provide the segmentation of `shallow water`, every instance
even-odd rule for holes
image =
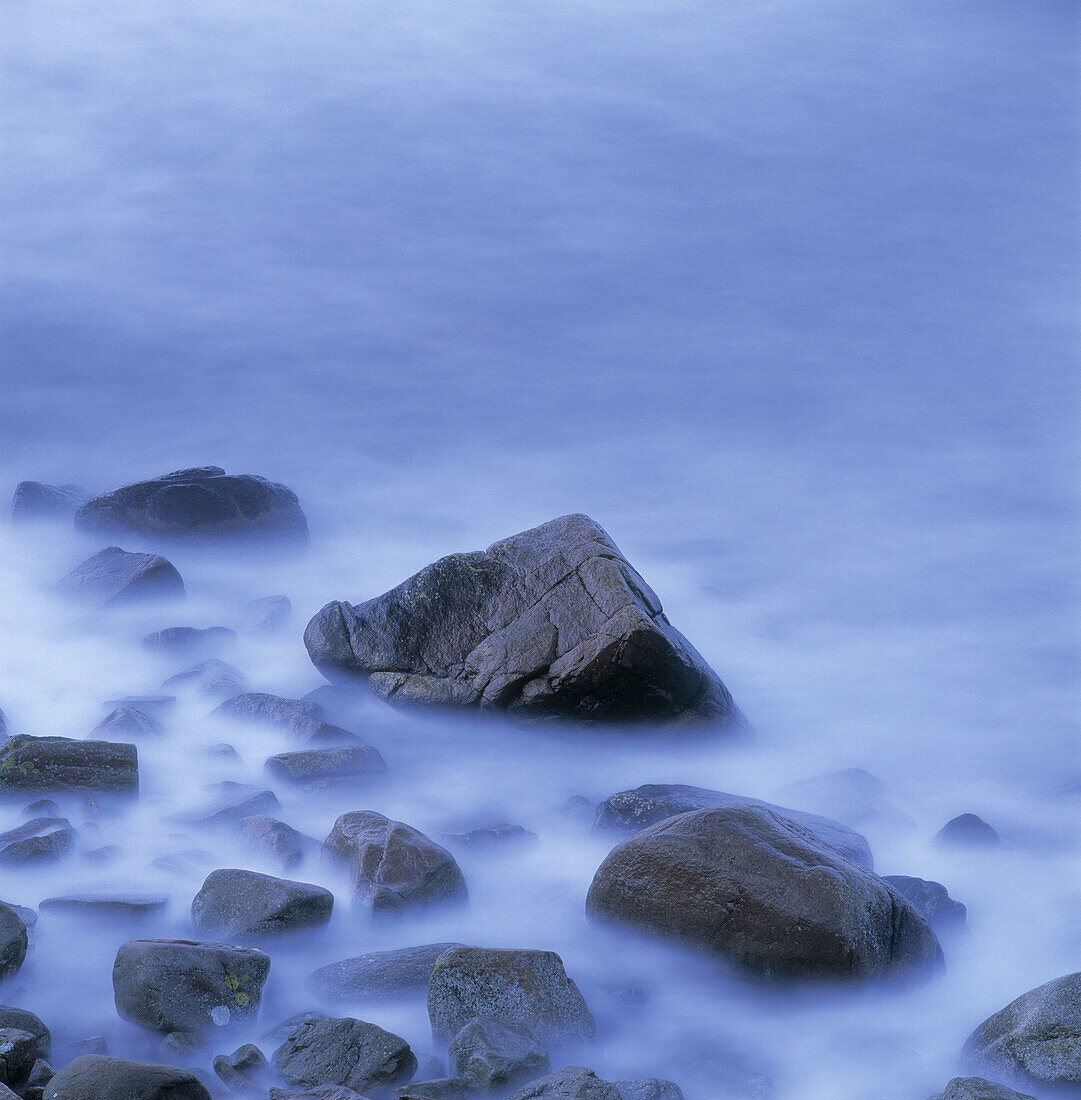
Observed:
[[[13,1],[6,61],[4,196],[10,225],[4,316],[3,485],[30,477],[101,490],[170,469],[212,462],[286,482],[299,493],[312,526],[312,551],[300,559],[175,551],[190,594],[186,607],[93,619],[58,602],[48,586],[101,545],[55,529],[0,529],[0,702],[15,730],[85,737],[113,697],[150,691],[188,662],[147,654],[138,639],[164,625],[230,625],[244,599],[283,591],[296,609],[287,630],[224,653],[255,689],[299,696],[321,683],[299,640],[306,619],[328,600],[372,597],[445,552],[475,548],[569,510],[593,514],[660,595],[671,620],[718,670],[757,730],[751,745],[677,744],[626,733],[540,730],[399,714],[372,700],[354,723],[388,759],[390,780],[359,795],[300,796],[278,788],[286,821],[320,839],[343,810],[374,807],[436,835],[464,823],[512,820],[539,834],[536,848],[460,856],[473,898],[469,912],[372,928],[350,916],[345,886],[315,859],[294,874],[334,888],[340,905],[326,934],[277,946],[257,1034],[314,1003],[302,979],[319,965],[375,948],[441,940],[555,948],[599,1017],[601,1043],[575,1056],[609,1078],[667,1074],[700,1100],[720,1093],[688,1051],[733,1051],[784,1098],[924,1097],[957,1071],[961,1041],[987,1014],[1081,959],[1078,800],[1078,494],[1076,6],[1067,3],[943,2],[924,8],[883,0],[794,3],[358,4],[170,5],[122,0],[91,16],[81,3]],[[607,845],[562,806],[647,782],[690,782],[835,813],[789,785],[854,766],[885,783],[884,806],[854,822],[870,838],[879,871],[938,879],[969,906],[969,934],[946,942],[946,976],[910,990],[769,991],[746,986],[687,957],[586,923],[583,896]],[[84,830],[83,847],[116,842],[124,856],[105,868],[74,859],[36,874],[0,872],[0,898],[24,904],[85,888],[167,892],[169,915],[137,928],[72,926],[43,913],[27,963],[0,998],[39,1011],[58,1039],[106,1034],[112,1053],[160,1057],[157,1041],[115,1018],[109,975],[117,944],[137,934],[187,935],[190,899],[213,866],[272,867],[171,821],[223,778],[259,783],[264,758],[288,745],[266,729],[218,729],[204,699],[182,698],[165,738],[141,745],[142,799]],[[944,821],[966,810],[984,815],[1007,841],[994,852],[954,855],[930,843]],[[355,1012],[430,1050],[424,1005],[356,1006]],[[185,874],[154,867],[156,857],[192,847],[210,851]],[[201,752],[224,739],[242,754],[236,766]],[[19,802],[0,808],[0,826],[19,822]]]

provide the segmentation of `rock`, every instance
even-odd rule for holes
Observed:
[[[212,854],[202,849],[184,849],[165,856],[158,857],[152,862],[155,867],[180,875],[187,876],[196,872],[214,860]]]
[[[451,704],[530,714],[599,720],[694,720],[740,726],[743,720],[723,683],[684,637],[669,624],[658,600],[599,525],[584,515],[570,514],[492,545],[487,551],[446,556],[385,594],[358,606],[336,601],[327,605],[308,623],[304,640],[313,663],[331,680],[365,679],[376,694],[401,703]]]
[[[398,1100],[472,1100],[477,1095],[469,1083],[459,1078],[441,1078],[411,1082],[407,1085],[398,1089],[396,1095]]]
[[[305,853],[318,847],[318,842],[293,829],[285,823],[263,814],[256,814],[241,819],[239,823],[240,832],[254,848],[272,857],[286,869],[297,865],[303,860]]]
[[[167,1056],[177,1055],[186,1060],[196,1057],[207,1045],[206,1041],[201,1035],[190,1032],[177,1031],[166,1034],[161,1043]]]
[[[33,1060],[48,1060],[52,1053],[52,1043],[50,1031],[42,1021],[35,1014],[24,1009],[0,1004],[0,1028],[17,1030],[29,1033],[34,1039]]]
[[[936,937],[917,912],[881,878],[836,854],[806,829],[761,806],[737,805],[682,814],[657,823],[616,846],[597,871],[587,897],[588,914],[711,950],[741,968],[769,977],[899,977],[940,968],[942,957]]]
[[[19,735],[9,739],[0,749],[0,790],[17,790],[51,792],[78,790],[99,791],[130,791],[138,789],[138,756],[135,744],[104,741],[77,741],[60,737]]]
[[[443,834],[441,838],[453,846],[463,849],[489,849],[507,845],[521,846],[535,844],[538,838],[536,834],[519,825],[511,824],[482,826],[462,832]]]
[[[952,819],[943,826],[935,836],[935,841],[940,845],[973,847],[993,847],[1001,844],[1001,838],[995,829],[975,814],[966,813]]]
[[[45,1100],[164,1100],[211,1100],[211,1095],[192,1072],[175,1066],[139,1063],[95,1054],[86,1054],[70,1062],[52,1078],[45,1092]]]
[[[352,746],[281,753],[268,758],[265,763],[265,771],[273,777],[308,790],[318,790],[330,786],[348,784],[386,774],[386,762],[374,747],[363,745]]]
[[[1012,1083],[1031,1082],[1051,1086],[1076,1086],[1081,1084],[1081,973],[1072,973],[1046,983],[1022,995],[984,1022],[969,1036],[964,1045],[964,1059],[973,1069],[1003,1077]]]
[[[283,625],[293,613],[290,601],[285,595],[273,595],[253,600],[245,604],[241,614],[240,623],[241,628],[247,631],[266,631],[275,629]]]
[[[600,831],[636,832],[657,822],[690,811],[731,806],[748,805],[762,807],[790,820],[809,831],[830,849],[863,867],[873,870],[873,858],[868,843],[864,837],[845,826],[824,817],[773,805],[757,799],[682,784],[651,784],[613,794],[598,805],[594,827]]]
[[[1036,1100],[1035,1097],[1017,1092],[1003,1085],[992,1082],[980,1077],[957,1077],[949,1081],[944,1092],[931,1100]]]
[[[192,902],[192,920],[197,930],[209,936],[265,936],[324,925],[330,920],[333,903],[332,892],[312,884],[285,880],[247,870],[235,869],[218,869],[209,875]]]
[[[71,895],[45,899],[39,904],[42,910],[70,916],[135,921],[162,913],[168,908],[169,898],[163,895],[106,896],[88,895]]]
[[[660,1079],[650,1078],[616,1081],[615,1086],[622,1100],[685,1100],[682,1090],[671,1081]]]
[[[12,1088],[17,1088],[26,1081],[37,1058],[35,1053],[36,1039],[31,1033],[16,1028],[1,1028],[0,1033],[0,1083]]]
[[[300,1025],[314,1023],[331,1018],[326,1013],[310,1010],[298,1013],[283,1021],[267,1032],[261,1037],[265,1042],[277,1046],[282,1044]]]
[[[265,1097],[271,1074],[270,1066],[260,1049],[253,1044],[249,1043],[240,1047],[230,1055],[219,1055],[213,1059],[213,1069],[221,1081],[235,1094]]]
[[[323,966],[309,977],[308,986],[317,996],[330,1002],[349,1003],[361,1000],[386,998],[426,992],[436,962],[446,951],[463,945],[455,943],[438,943],[393,950],[374,952]]]
[[[466,884],[459,867],[449,852],[416,829],[372,811],[357,811],[340,815],[323,846],[325,854],[349,864],[354,890],[354,899],[375,916],[445,904],[464,904],[468,899]]]
[[[561,957],[552,951],[458,947],[445,952],[437,960],[429,982],[428,1009],[433,1035],[437,1042],[448,1042],[473,1018],[483,1016],[530,1027],[542,1042],[553,1045],[594,1038],[596,1031],[594,1019],[576,985],[566,974]]]
[[[57,486],[35,481],[21,481],[16,487],[12,501],[11,516],[13,522],[32,522],[44,520],[56,520],[71,521],[77,509],[86,500],[86,493],[78,486],[70,484]]]
[[[161,728],[156,721],[143,711],[131,706],[122,706],[114,709],[91,731],[91,736],[103,740],[111,740],[117,738],[155,737],[161,733]]]
[[[28,936],[27,927],[16,912],[9,906],[0,904],[0,981],[18,972],[24,962],[28,946]],[[10,1028],[19,1026],[9,1020],[4,1025]]]
[[[281,811],[280,803],[272,791],[259,789],[245,784],[223,783],[217,786],[217,795],[210,806],[185,817],[186,821],[207,828],[233,827],[246,818],[257,815],[270,815]]]
[[[75,843],[77,833],[68,820],[61,818],[37,818],[0,835],[0,865],[14,865],[46,862],[61,858],[69,852]]]
[[[354,1090],[340,1086],[330,1085],[311,1088],[296,1089],[272,1087],[269,1092],[270,1100],[367,1100]]]
[[[44,1090],[56,1072],[45,1060],[36,1059],[23,1088],[23,1098],[30,1096],[26,1089],[36,1089],[43,1094]]]
[[[262,992],[271,960],[260,951],[247,947],[174,940],[133,940],[120,946],[113,968],[113,985],[118,1015],[149,1030],[199,1032],[257,1016]]]
[[[70,596],[105,607],[122,605],[145,600],[181,599],[185,596],[184,582],[175,567],[164,557],[147,553],[130,553],[110,545],[76,567],[58,585],[60,591]]]
[[[143,712],[157,721],[165,721],[176,707],[176,697],[172,695],[145,695],[143,696],[131,696],[106,701],[104,706],[113,709],[124,707],[133,707]]]
[[[292,490],[254,475],[227,475],[221,467],[209,466],[172,472],[147,481],[136,483],[92,499],[79,508],[74,519],[76,530],[91,533],[128,532],[144,536],[174,539],[264,539],[306,544],[308,540],[307,521]]]
[[[104,1037],[100,1035],[95,1035],[71,1042],[66,1046],[65,1051],[66,1056],[65,1061],[70,1061],[87,1054],[98,1054],[103,1055],[108,1053],[107,1043]]]
[[[886,783],[862,768],[846,768],[800,780],[784,787],[784,795],[799,806],[857,829],[874,824],[887,824],[896,827],[902,824],[911,824],[910,818],[891,800]]]
[[[569,1066],[532,1083],[508,1096],[505,1100],[623,1100],[616,1086],[597,1077],[594,1071],[579,1066]]]
[[[943,885],[935,881],[906,876],[884,876],[884,880],[906,899],[935,931],[959,927],[965,925],[967,912],[965,905],[951,898]]]
[[[37,922],[37,914],[33,909],[25,907],[12,903],[4,902],[0,902],[0,905],[5,905],[16,913],[27,929],[28,935],[32,935]],[[1,1022],[0,1026],[5,1026]]]
[[[60,806],[54,801],[50,799],[38,799],[26,805],[22,811],[23,816],[30,818],[51,817],[62,817]]]
[[[217,715],[252,722],[258,722],[281,728],[289,728],[294,719],[303,717],[323,720],[324,716],[321,706],[313,702],[280,697],[265,693],[245,692],[220,704],[213,713]]]
[[[405,1040],[371,1023],[351,1018],[328,1018],[298,1026],[274,1053],[273,1064],[279,1075],[291,1084],[306,1087],[325,1085],[342,1085],[362,1093],[371,1086],[381,1088],[409,1080],[417,1069],[417,1060]]]
[[[177,626],[163,629],[146,635],[143,639],[143,646],[153,651],[174,654],[213,653],[234,642],[237,636],[235,631],[219,626],[204,628]]]
[[[196,688],[205,696],[227,701],[236,697],[244,691],[244,681],[240,672],[232,666],[216,658],[210,658],[193,665],[170,677],[162,683],[162,688]]]
[[[501,1093],[550,1072],[551,1066],[547,1050],[528,1026],[480,1017],[472,1020],[459,1031],[450,1044],[449,1055],[457,1076],[478,1090]]]

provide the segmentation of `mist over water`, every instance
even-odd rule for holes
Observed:
[[[189,590],[186,604],[93,617],[58,600],[52,583],[104,544],[61,527],[0,528],[0,703],[14,732],[86,737],[115,697],[152,692],[191,661],[147,653],[141,636],[169,625],[233,625],[244,600],[282,591],[295,608],[283,634],[243,635],[225,657],[256,690],[297,697],[323,683],[300,642],[306,620],[332,598],[362,602],[448,552],[474,549],[560,514],[580,510],[598,519],[660,597],[670,620],[719,672],[756,730],[753,742],[677,741],[622,731],[552,730],[394,711],[371,698],[350,724],[387,757],[386,783],[313,797],[275,785],[285,821],[321,841],[340,812],[371,807],[438,836],[474,824],[515,822],[539,835],[535,847],[457,853],[471,892],[469,910],[370,926],[350,913],[348,884],[315,856],[288,876],[329,886],[338,902],[329,928],[276,943],[260,1022],[222,1051],[317,1003],[303,981],[317,966],[375,949],[444,940],[558,950],[598,1019],[601,1042],[575,1056],[607,1079],[668,1075],[698,1100],[724,1095],[688,1052],[731,1051],[785,1098],[925,1098],[959,1070],[960,1045],[975,1025],[1025,990],[1081,967],[1079,654],[1077,6],[1066,2],[843,0],[376,4],[120,0],[93,11],[75,0],[11,0],[5,47],[2,488],[30,478],[100,490],[207,462],[285,482],[298,493],[312,528],[311,552],[296,558],[170,548]],[[689,782],[830,814],[867,834],[879,872],[937,879],[969,907],[968,934],[944,939],[946,975],[914,988],[764,989],[736,979],[698,957],[586,922],[584,894],[610,843],[564,806],[649,782]],[[58,797],[88,848],[117,843],[122,857],[104,866],[73,858],[37,871],[0,869],[0,898],[23,905],[78,891],[168,893],[168,914],[137,926],[85,925],[42,913],[24,969],[0,989],[0,1000],[37,1011],[61,1042],[104,1033],[112,1054],[161,1060],[159,1040],[116,1018],[109,975],[117,945],[134,936],[191,936],[188,906],[207,873],[220,865],[281,873],[240,844],[178,823],[223,779],[267,785],[262,761],[292,746],[282,733],[208,721],[213,701],[183,694],[162,738],[140,744],[141,797],[84,828],[81,800]],[[865,768],[885,789],[869,811],[791,785],[840,768]],[[1003,834],[1002,849],[956,854],[930,839],[960,812],[978,812]],[[422,1002],[348,1008],[434,1052]],[[0,828],[15,827],[25,798],[0,806]],[[224,740],[241,754],[234,764],[203,751]],[[187,872],[154,861],[195,848]]]

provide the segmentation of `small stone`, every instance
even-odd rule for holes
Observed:
[[[71,850],[77,837],[76,831],[65,818],[37,818],[0,835],[0,865],[16,865],[49,862],[61,858]]]
[[[185,815],[183,820],[205,828],[232,828],[245,818],[255,815],[271,815],[281,811],[280,803],[272,791],[259,789],[245,784],[223,783],[215,788],[217,796],[208,807],[191,815]]]
[[[254,848],[274,858],[285,869],[298,865],[307,852],[318,848],[318,842],[300,833],[283,822],[263,814],[256,814],[240,819],[239,831]]]
[[[535,844],[538,838],[536,834],[519,825],[511,824],[481,826],[464,832],[443,834],[441,838],[452,846],[464,849],[490,849],[513,845],[515,847]]]
[[[324,719],[322,708],[315,703],[280,697],[265,693],[246,692],[224,702],[217,707],[213,713],[220,716],[252,722],[259,722],[286,729],[294,719],[300,717]]]
[[[966,813],[950,820],[935,836],[935,841],[942,845],[964,847],[993,847],[1001,845],[1001,838],[994,828],[975,814]]]
[[[185,592],[183,580],[171,562],[160,556],[147,553],[129,553],[118,547],[112,546],[102,550],[79,565],[58,584],[58,589],[68,596],[103,607],[124,606],[135,602],[184,598]]]
[[[0,1028],[15,1029],[31,1034],[34,1039],[33,1055],[35,1060],[48,1060],[52,1052],[52,1042],[49,1029],[35,1014],[24,1009],[6,1005],[0,1005]]]
[[[13,1088],[19,1087],[26,1081],[37,1058],[36,1051],[37,1042],[34,1035],[21,1029],[7,1027],[0,1029],[0,1083]]]
[[[650,1078],[616,1081],[615,1086],[622,1100],[685,1100],[682,1090],[672,1082],[661,1079]]]
[[[144,695],[142,696],[131,696],[105,701],[104,706],[110,709],[125,707],[132,707],[143,712],[157,721],[165,721],[176,708],[176,695]]]
[[[69,484],[56,486],[36,481],[21,481],[16,487],[12,501],[11,516],[13,522],[72,521],[76,511],[86,499],[86,492],[77,485]]]
[[[177,626],[163,629],[146,635],[143,639],[143,646],[152,651],[173,654],[211,654],[236,641],[236,632],[228,628],[219,626],[204,628]]]
[[[934,881],[906,876],[884,876],[885,880],[892,886],[913,906],[935,931],[961,927],[965,924],[967,912],[965,905],[951,898],[943,884]]]
[[[152,737],[161,734],[161,728],[156,721],[143,711],[133,706],[122,706],[114,709],[91,731],[91,736],[104,740],[111,740],[119,738],[129,738]]]
[[[230,1055],[220,1055],[214,1058],[213,1067],[216,1074],[234,1094],[264,1097],[272,1075],[268,1062],[260,1049],[252,1043],[242,1045]]]
[[[166,679],[162,684],[162,688],[197,690],[204,696],[226,701],[236,697],[244,691],[244,679],[240,672],[232,666],[216,658],[210,658],[199,662]]]
[[[618,1087],[598,1077],[592,1070],[577,1066],[569,1066],[532,1083],[508,1096],[505,1100],[622,1100]]]
[[[103,791],[132,791],[138,789],[138,756],[135,744],[104,741],[77,741],[60,737],[35,737],[19,735],[9,739],[0,749],[0,790],[17,790],[51,792],[78,790]]]
[[[931,1100],[1037,1100],[1032,1095],[1020,1093],[1003,1085],[978,1077],[957,1077],[949,1081],[944,1092]]]
[[[163,912],[168,908],[169,900],[165,895],[100,896],[96,895],[71,895],[44,899],[40,905],[40,909],[63,915],[96,918],[118,919],[132,921],[143,919]]]

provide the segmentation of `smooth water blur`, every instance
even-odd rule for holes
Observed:
[[[242,639],[230,659],[256,689],[296,696],[320,684],[299,640],[306,618],[330,598],[367,599],[447,551],[475,548],[560,513],[585,510],[603,523],[758,727],[751,747],[686,746],[615,734],[555,733],[400,715],[372,703],[357,723],[389,760],[391,781],[363,796],[281,796],[286,821],[320,839],[339,812],[370,805],[434,833],[481,821],[517,821],[539,834],[536,848],[460,857],[473,895],[469,913],[372,929],[350,917],[345,886],[315,860],[295,874],[334,887],[340,906],[327,933],[277,947],[259,1028],[315,1004],[302,980],[315,966],[377,947],[446,939],[558,949],[601,1022],[602,1043],[577,1057],[608,1077],[668,1074],[699,1100],[719,1095],[717,1071],[695,1070],[691,1050],[742,1058],[784,1098],[922,1097],[946,1083],[970,1028],[1019,993],[1079,966],[1078,727],[1077,6],[1071,2],[843,0],[378,4],[121,0],[92,11],[77,0],[13,0],[6,8],[2,480],[76,481],[95,491],[180,467],[213,463],[282,480],[298,491],[313,527],[312,553],[292,561],[176,552],[191,597],[186,608],[93,620],[56,602],[48,585],[100,545],[48,529],[0,531],[0,702],[15,730],[85,736],[113,697],[150,691],[188,662],[146,654],[137,639],[158,626],[230,624],[244,599],[282,591],[296,608],[285,635]],[[948,975],[916,990],[752,990],[686,956],[586,924],[583,896],[607,845],[562,806],[646,782],[692,782],[847,816],[871,838],[879,871],[941,879],[969,908],[969,935],[946,943]],[[38,1010],[61,1040],[104,1032],[114,1053],[161,1057],[156,1041],[114,1018],[109,974],[117,943],[136,934],[188,935],[187,906],[206,873],[219,864],[275,869],[173,821],[219,779],[260,781],[263,758],[287,745],[267,730],[217,728],[206,700],[184,697],[163,740],[141,745],[143,798],[84,832],[83,847],[116,842],[125,852],[111,867],[74,860],[35,874],[0,872],[0,897],[24,904],[84,888],[167,891],[170,915],[134,929],[79,927],[43,914],[27,964],[0,997]],[[877,775],[887,790],[872,812],[789,785],[849,766]],[[981,813],[1008,841],[1000,851],[952,856],[929,842],[950,816]],[[422,1004],[354,1009],[430,1050]],[[203,848],[187,874],[155,866],[160,855]],[[201,751],[227,738],[243,756],[234,766]]]

